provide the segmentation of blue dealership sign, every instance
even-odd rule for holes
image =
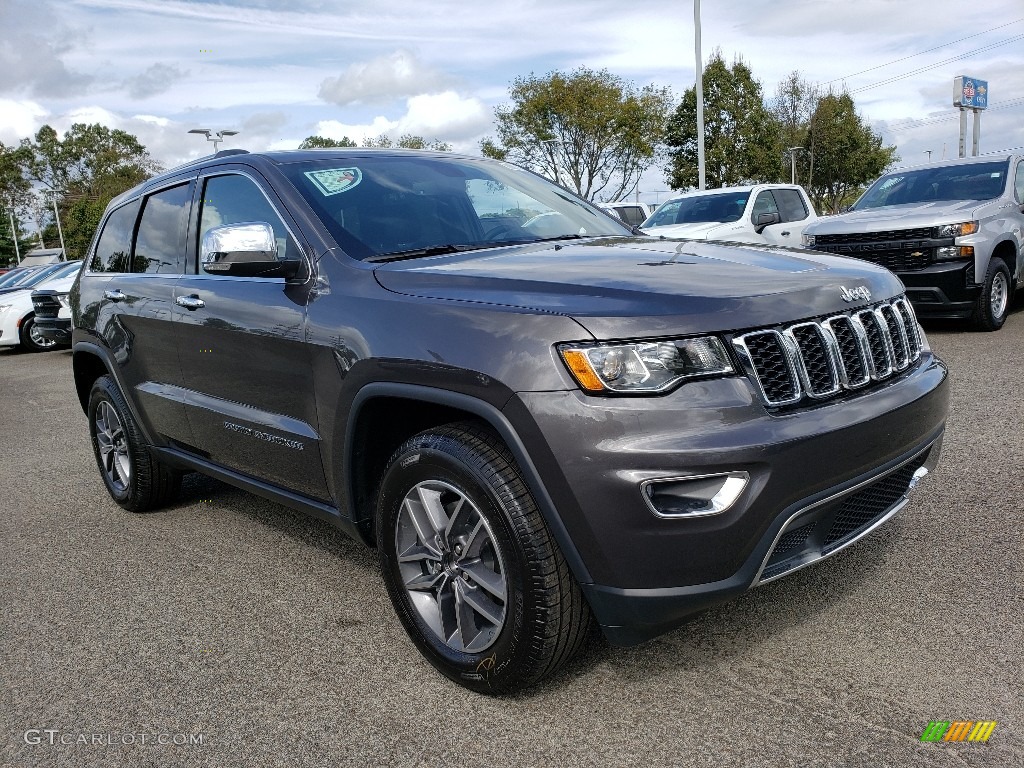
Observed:
[[[987,81],[968,76],[962,75],[954,78],[954,105],[965,108],[978,109],[978,110],[987,108],[989,91]]]

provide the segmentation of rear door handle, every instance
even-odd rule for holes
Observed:
[[[189,310],[190,311],[205,307],[205,302],[196,295],[191,295],[189,296],[178,296],[175,300],[176,304]]]
[[[111,290],[104,290],[104,297],[109,300],[116,303],[124,300],[128,297],[118,289]]]

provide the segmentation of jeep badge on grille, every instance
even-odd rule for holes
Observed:
[[[852,289],[848,289],[844,286],[841,286],[840,294],[842,299],[846,302],[851,302],[860,299],[867,301],[871,300],[871,294],[867,287],[863,286],[859,286]]]

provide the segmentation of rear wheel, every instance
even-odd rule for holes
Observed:
[[[384,580],[401,621],[423,655],[443,674],[467,688],[484,693],[509,693],[531,685],[554,671],[584,645],[590,626],[589,609],[506,447],[494,434],[472,423],[448,425],[413,437],[395,452],[385,473],[378,500],[377,537]]]
[[[148,450],[121,392],[109,376],[100,376],[91,389],[88,413],[89,428],[98,468],[110,495],[119,505],[132,512],[142,512],[164,506],[174,499],[180,489],[182,473],[156,460]]]
[[[978,298],[972,318],[972,325],[979,330],[992,331],[1000,329],[1004,323],[1009,308],[1011,297],[1011,281],[1010,274],[1005,262],[1001,259],[995,257],[990,260],[981,294]]]
[[[48,339],[42,336],[35,322],[34,315],[30,315],[21,323],[20,334],[20,341],[22,346],[27,350],[33,352],[38,352],[47,351],[56,348],[59,344],[54,340]]]

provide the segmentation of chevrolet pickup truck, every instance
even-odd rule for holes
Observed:
[[[1002,327],[1016,290],[1024,280],[1024,154],[1002,154],[943,161],[887,173],[873,183],[847,214],[821,218],[804,231],[803,245],[814,250],[859,258],[887,267],[903,280],[908,298],[920,317],[968,319],[977,330],[995,331]]]

